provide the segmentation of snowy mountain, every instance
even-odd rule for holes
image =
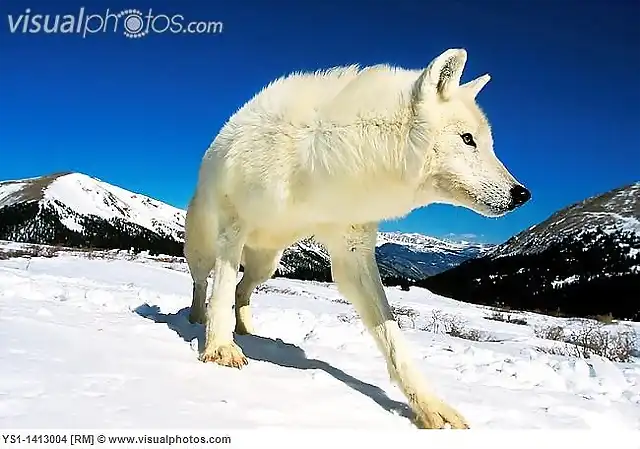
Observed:
[[[556,212],[546,220],[514,236],[504,243],[493,248],[490,252],[492,257],[496,257],[517,254],[530,254],[543,251],[552,245],[568,238],[580,238],[581,234],[600,229],[606,233],[623,233],[627,231],[640,235],[640,182],[614,189],[603,194],[591,197]]]
[[[329,429],[381,431],[413,431],[405,396],[391,382],[382,356],[351,305],[345,303],[334,285],[280,278],[267,281],[254,293],[252,305],[257,336],[235,336],[250,363],[241,371],[198,362],[198,352],[204,342],[204,327],[187,321],[192,290],[189,274],[168,268],[156,258],[128,260],[85,253],[63,253],[55,257],[26,257],[18,254],[30,245],[8,244],[5,253],[0,245],[0,429],[97,429],[114,431],[152,429],[173,435],[173,429],[182,429],[182,436],[210,430],[224,436],[229,429],[287,430],[299,429]],[[512,311],[504,321],[494,310],[449,299],[412,286],[409,292],[392,287],[385,289],[417,366],[435,393],[464,414],[473,430],[575,430],[568,445],[554,433],[552,447],[601,448],[617,438],[631,443],[640,426],[640,364],[637,356],[618,361],[594,353],[585,359],[581,347],[563,341],[586,335],[625,335],[614,340],[624,351],[633,347],[626,338],[640,331],[640,323],[619,323],[598,328],[591,320],[573,320]],[[598,445],[586,445],[575,437],[583,434],[590,439],[602,433],[604,440]],[[236,447],[247,447],[236,434],[230,432]],[[301,442],[299,447],[327,447]],[[474,447],[444,443],[443,447]]]
[[[402,279],[413,280],[419,280],[454,267],[467,260],[484,255],[492,249],[493,245],[468,242],[454,242],[414,233],[386,232],[379,232],[376,248],[376,258],[382,278],[389,281]],[[284,276],[300,279],[327,281],[331,280],[329,255],[324,247],[312,239],[305,239],[287,249],[284,254],[279,271]]]
[[[519,309],[540,310],[582,316],[610,313],[621,318],[640,318],[640,183],[634,183],[576,203],[555,213],[546,220],[524,231],[486,253],[484,257],[468,261],[448,271],[425,280],[419,284],[442,294],[462,300],[484,304],[505,305]]]
[[[75,247],[90,247],[147,250],[167,254],[181,254],[184,235],[184,211],[143,195],[134,193],[79,173],[59,173],[48,176],[0,183],[0,239],[47,244],[59,244]]]
[[[80,173],[61,173],[48,176],[0,183],[0,239],[25,242],[82,247],[129,249],[180,256],[183,252],[185,211],[140,194],[134,193]],[[418,234],[380,233],[376,254],[382,276],[386,278],[399,278],[420,279],[453,267],[466,260],[485,254],[492,246],[466,242],[451,242]],[[329,258],[326,249],[311,239],[307,239],[293,245],[286,250],[279,268],[279,274],[288,277],[325,281],[331,279]]]
[[[380,232],[378,236],[376,255],[381,272],[388,272],[390,276],[402,276],[412,279],[419,279],[436,274],[456,266],[465,261],[483,256],[492,249],[493,245],[469,242],[457,242],[439,239],[429,236],[414,233]]]

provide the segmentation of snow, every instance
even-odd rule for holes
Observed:
[[[112,252],[113,259],[89,258],[74,252],[51,258],[16,258],[0,261],[0,428],[95,428],[118,429],[299,427],[357,429],[411,429],[405,398],[389,381],[383,359],[350,305],[344,303],[333,284],[276,279],[264,283],[253,296],[255,322],[258,336],[236,337],[250,361],[242,371],[198,362],[197,350],[203,339],[203,326],[189,324],[187,318],[191,292],[190,276],[183,270],[173,270],[156,260],[123,260],[120,253]],[[549,324],[575,327],[576,321],[525,313],[513,313],[527,320],[528,326],[483,319],[493,311],[412,288],[410,292],[387,288],[391,304],[416,310],[416,328],[404,329],[419,367],[438,394],[464,414],[475,429],[563,429],[640,430],[640,363],[615,363],[596,357],[585,360],[541,353],[534,348],[551,343],[534,337],[534,327]],[[436,310],[456,316],[489,337],[486,341],[471,341],[420,330]]]
[[[11,181],[7,182],[3,182],[0,187],[0,208],[1,208],[11,203],[11,196],[15,193],[20,191],[24,187],[25,183],[18,181]]]
[[[78,214],[83,215],[92,215],[108,220],[116,218],[125,219],[148,229],[156,231],[160,230],[179,239],[184,227],[185,211],[166,204],[143,195],[134,193],[80,173],[73,173],[56,178],[46,189],[43,197],[55,206],[55,201],[60,202]],[[81,226],[71,217],[66,217],[61,210],[62,222],[72,230],[81,231]]]
[[[563,287],[561,286],[566,285],[571,284],[576,282],[581,278],[577,275],[573,275],[561,280],[555,280],[551,282],[552,286],[556,288]]]

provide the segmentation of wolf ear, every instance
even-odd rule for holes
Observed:
[[[466,90],[474,99],[485,85],[489,82],[491,78],[489,74],[484,75],[479,77],[460,86],[460,88]]]
[[[467,53],[465,49],[448,49],[439,56],[435,58],[421,74],[416,82],[414,89],[414,94],[420,93],[426,89],[433,89],[440,96],[444,99],[448,99],[454,90],[458,88],[462,74],[467,58]]]

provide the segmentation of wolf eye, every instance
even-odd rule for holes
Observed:
[[[464,143],[475,148],[476,146],[476,142],[475,142],[473,137],[472,134],[468,133],[461,134],[461,136]]]

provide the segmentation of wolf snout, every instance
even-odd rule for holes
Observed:
[[[528,189],[521,185],[514,185],[509,192],[511,197],[509,205],[509,210],[513,210],[521,206],[527,202],[531,197],[531,193]]]

